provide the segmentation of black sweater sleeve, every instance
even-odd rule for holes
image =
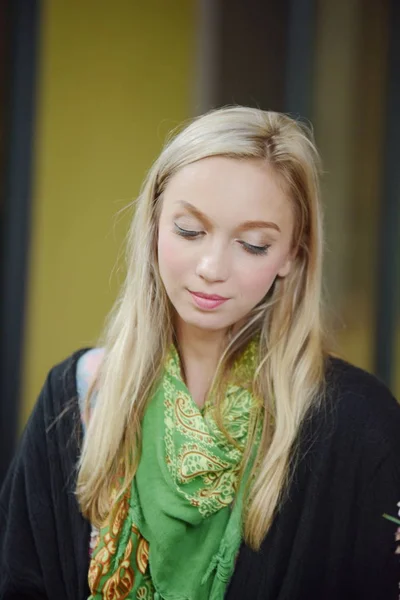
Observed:
[[[47,502],[43,487],[47,465],[42,453],[43,449],[34,444],[29,433],[25,432],[19,451],[10,468],[2,489],[0,500],[0,546],[1,550],[0,575],[0,598],[4,599],[19,598],[47,598],[43,578],[40,553],[37,548],[34,532],[34,522],[43,518],[46,513],[44,506]],[[37,490],[40,490],[40,496],[29,488],[31,476],[36,479]],[[36,453],[37,464],[31,464],[32,452]],[[30,426],[35,427],[36,423],[36,415],[31,419]],[[30,505],[37,506],[37,510],[32,511]],[[26,501],[30,494],[30,502]],[[42,465],[41,469],[36,466]]]
[[[23,598],[56,600],[87,598],[87,586],[79,572],[79,566],[88,562],[88,557],[82,556],[82,549],[89,548],[83,539],[89,537],[88,525],[79,513],[74,492],[75,474],[70,465],[76,465],[80,427],[79,412],[73,398],[75,389],[74,378],[77,354],[70,359],[52,369],[41,392],[24,432],[16,455],[7,475],[0,494],[0,598],[4,600],[25,599]]]

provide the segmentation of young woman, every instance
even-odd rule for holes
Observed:
[[[307,600],[394,599],[398,596],[399,566],[395,551],[395,526],[381,515],[394,512],[400,496],[400,408],[386,388],[370,375],[328,354],[321,317],[322,223],[318,184],[318,157],[309,131],[286,115],[234,106],[198,118],[168,143],[150,171],[138,200],[130,232],[126,281],[99,349],[81,350],[50,372],[1,492],[1,537],[0,598],[188,600],[219,599]]]

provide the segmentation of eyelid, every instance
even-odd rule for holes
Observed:
[[[270,244],[252,244],[243,240],[239,240],[239,244],[240,243],[246,246],[258,249],[266,249],[270,247],[272,245]]]
[[[253,248],[269,248],[272,244],[272,242],[270,241],[263,243],[265,244],[261,243],[256,244],[243,239],[244,238],[241,238],[237,239],[237,241],[242,244],[244,244]]]
[[[182,236],[182,237],[191,238],[196,238],[201,235],[204,232],[195,230],[185,229],[181,227],[174,222],[175,233]]]
[[[271,244],[267,244],[260,246],[252,244],[250,244],[241,240],[238,240],[239,242],[245,250],[251,253],[261,255],[265,255],[269,252],[268,251],[271,246]]]
[[[200,233],[203,231],[201,230],[200,230],[184,228],[180,226],[176,223],[174,221],[174,225],[177,230],[190,233]]]

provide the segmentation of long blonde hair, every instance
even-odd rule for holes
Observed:
[[[301,424],[309,409],[320,401],[324,378],[324,336],[321,321],[322,218],[319,200],[319,158],[309,129],[284,114],[243,107],[229,107],[216,110],[197,118],[167,144],[149,172],[138,198],[128,238],[126,280],[111,315],[104,336],[105,354],[96,384],[96,407],[91,417],[84,443],[79,468],[77,494],[82,512],[95,524],[101,523],[110,510],[110,491],[115,474],[121,467],[125,482],[122,494],[130,485],[140,457],[141,439],[141,422],[149,396],[159,376],[167,350],[173,338],[172,310],[158,271],[157,250],[158,219],[163,192],[170,178],[184,166],[209,156],[223,156],[235,159],[265,159],[283,181],[294,209],[295,223],[293,246],[296,250],[294,266],[286,277],[277,279],[271,291],[249,316],[246,324],[231,340],[222,359],[226,364],[257,331],[260,335],[260,358],[254,385],[265,405],[263,433],[257,460],[257,468],[245,517],[245,540],[254,549],[259,547],[270,526],[288,482],[294,448]]]

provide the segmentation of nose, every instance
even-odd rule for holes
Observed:
[[[221,246],[214,245],[210,247],[201,255],[197,264],[196,275],[208,282],[219,282],[226,281],[229,275],[229,259],[227,251]]]

